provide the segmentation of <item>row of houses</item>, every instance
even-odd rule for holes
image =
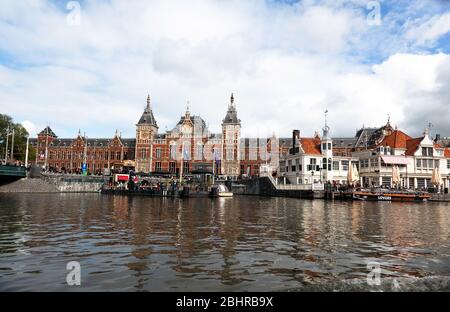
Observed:
[[[287,154],[280,159],[277,175],[284,183],[295,184],[329,183],[338,184],[347,184],[349,167],[354,166],[359,171],[359,182],[361,186],[369,187],[376,186],[393,186],[393,178],[392,174],[394,165],[400,174],[400,186],[405,188],[418,189],[424,189],[432,186],[432,174],[437,170],[440,174],[440,187],[449,189],[450,173],[450,154],[449,141],[437,135],[433,140],[430,136],[429,129],[425,129],[421,137],[412,137],[397,128],[393,128],[388,120],[387,124],[380,128],[364,128],[358,131],[354,138],[330,138],[330,127],[326,123],[321,135],[317,134],[313,137],[301,137],[298,130],[293,131],[292,146]]]

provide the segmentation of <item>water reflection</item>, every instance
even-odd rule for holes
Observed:
[[[1,195],[0,200],[0,290],[74,290],[65,285],[65,266],[68,261],[80,261],[82,269],[82,290],[173,291],[218,290],[277,290],[351,279],[365,279],[368,261],[380,261],[385,276],[448,276],[450,272],[449,240],[450,204],[414,204],[306,201],[297,199],[246,197],[180,200],[176,199],[65,194],[32,194],[26,195]]]

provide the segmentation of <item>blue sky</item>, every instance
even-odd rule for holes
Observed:
[[[449,118],[450,88],[447,82],[450,77],[450,1],[378,1],[381,12],[379,25],[373,25],[367,20],[375,5],[366,0],[246,1],[195,0],[191,1],[80,1],[80,15],[66,8],[68,1],[27,0],[23,1],[3,0],[0,15],[0,109],[22,123],[34,134],[49,123],[59,137],[74,137],[79,129],[90,136],[111,137],[117,128],[126,137],[134,136],[134,127],[145,105],[147,94],[151,95],[155,116],[162,132],[173,127],[184,112],[188,100],[192,114],[202,115],[213,131],[218,131],[227,107],[230,94],[234,93],[244,136],[266,136],[274,133],[287,137],[293,128],[301,129],[302,135],[311,136],[323,126],[323,110],[328,109],[330,125],[334,136],[352,136],[357,128],[363,126],[379,126],[385,123],[388,113],[397,127],[418,136],[429,121],[434,125],[432,131],[450,136]],[[68,16],[81,19],[74,25],[68,22]]]

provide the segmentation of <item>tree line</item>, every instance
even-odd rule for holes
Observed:
[[[29,134],[25,128],[19,123],[15,123],[11,117],[5,114],[0,114],[0,157],[4,162],[6,145],[8,140],[8,161],[16,161],[23,162],[25,161],[26,147],[27,138]],[[29,154],[28,158],[29,162],[34,160],[36,156],[36,150],[30,143],[29,148]],[[13,159],[11,160],[12,135],[10,135],[7,141],[7,135],[11,133],[14,128],[14,140]]]

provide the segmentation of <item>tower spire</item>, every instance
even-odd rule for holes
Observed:
[[[150,105],[151,99],[150,101],[150,96],[148,93],[147,104],[147,108],[150,109]]]
[[[233,106],[234,106],[234,95],[235,94],[231,93],[230,101],[230,105]]]

